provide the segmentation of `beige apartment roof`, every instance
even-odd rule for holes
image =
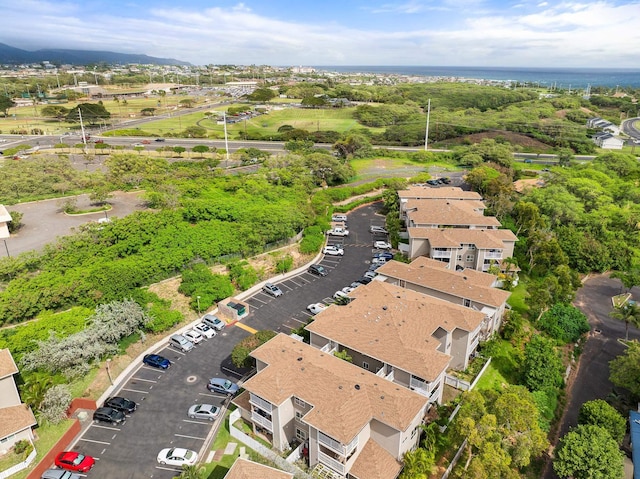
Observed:
[[[440,292],[471,300],[478,303],[495,307],[499,307],[505,303],[510,296],[509,292],[485,285],[484,278],[478,275],[468,275],[468,270],[458,271],[432,267],[430,263],[414,260],[411,264],[407,264],[392,260],[378,268],[377,272],[382,275],[401,280]],[[481,273],[492,278],[492,284],[497,278],[493,274]]]
[[[316,316],[313,322],[306,326],[306,329],[321,336],[335,341],[347,347],[409,372],[428,381],[434,381],[449,365],[451,356],[436,350],[441,344],[433,335],[439,327],[449,332],[457,328],[467,331],[475,331],[484,319],[483,313],[417,292],[379,281],[374,281],[367,285],[358,288],[348,294],[355,299],[347,305],[329,308]]]
[[[295,475],[283,471],[247,460],[239,457],[237,459],[224,477],[224,479],[292,479]]]
[[[442,248],[460,248],[462,244],[473,244],[479,249],[505,249],[505,241],[513,241],[518,240],[510,230],[500,230],[448,228],[411,227],[407,229],[410,238],[419,239],[427,239],[431,247]]]
[[[1,439],[24,430],[37,424],[37,422],[30,408],[25,404],[21,404],[19,405],[0,408],[0,439]]]
[[[373,440],[369,439],[349,471],[349,475],[361,479],[396,479],[402,468],[402,465],[382,447]]]
[[[474,225],[490,227],[498,227],[502,225],[495,217],[489,216],[484,216],[483,212],[485,205],[479,201],[458,201],[438,199],[432,200],[409,200],[406,207],[408,218],[416,224],[423,225],[462,225],[467,226]]]
[[[9,350],[10,349],[0,349],[0,379],[10,376],[14,374],[18,373],[18,369]]]
[[[245,389],[278,406],[292,397],[298,397],[313,407],[303,418],[304,422],[344,444],[348,444],[373,418],[399,431],[405,431],[426,406],[427,398],[383,379],[350,363],[283,334],[278,335],[252,352],[251,356],[269,365],[242,385]]]
[[[467,200],[483,200],[480,194],[476,192],[463,190],[458,187],[439,187],[437,188],[413,185],[404,190],[397,191],[400,199],[444,199]]]

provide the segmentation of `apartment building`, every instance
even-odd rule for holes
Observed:
[[[351,357],[353,364],[374,373],[380,377],[414,391],[427,398],[430,404],[441,402],[444,378],[448,368],[465,369],[470,357],[477,348],[486,317],[484,313],[395,285],[379,281],[358,288],[349,294],[353,299],[348,305],[330,308],[318,314],[306,328],[310,333],[310,344],[328,353],[345,352]]]
[[[400,218],[405,221],[406,228],[434,228],[497,229],[502,225],[495,217],[483,215],[486,207],[482,201],[475,200],[427,199],[413,199],[406,202],[404,209],[405,216]]]
[[[401,470],[404,453],[418,446],[420,429],[427,407],[427,398],[362,369],[329,353],[313,347],[284,334],[280,334],[252,352],[251,356],[256,359],[257,373],[243,384],[245,391],[232,402],[238,406],[244,420],[271,442],[274,448],[282,451],[297,443],[308,443],[308,464],[313,468],[332,470],[334,476],[362,479],[395,479]]]
[[[396,261],[391,261],[378,268],[376,280],[406,288],[437,298],[481,312],[485,315],[481,329],[480,341],[485,340],[498,331],[502,321],[507,301],[511,293],[497,288],[499,282],[497,276],[472,269],[464,269],[460,271],[450,270],[444,262],[421,256],[415,259],[409,264]]]
[[[409,238],[409,258],[414,259],[421,256],[425,256],[446,263],[449,269],[454,270],[474,269],[486,273],[494,264],[502,270],[507,269],[502,260],[513,256],[515,244],[518,238],[511,230],[500,229],[423,228],[411,227],[407,229]]]
[[[242,458],[237,458],[223,479],[293,479],[294,475],[277,469],[250,461]]]
[[[18,441],[24,439],[33,441],[34,438],[32,428],[38,424],[31,410],[27,405],[22,403],[13,376],[18,373],[18,369],[9,350],[7,349],[0,349],[0,456],[5,453]]]

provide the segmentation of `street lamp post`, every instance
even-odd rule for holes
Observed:
[[[196,299],[197,299],[197,305],[198,315],[199,317],[201,313],[200,306],[200,298],[202,298],[198,295]]]
[[[113,380],[111,375],[110,366],[111,359],[109,358],[107,359],[106,360],[106,368],[109,380],[112,386],[114,385]]]

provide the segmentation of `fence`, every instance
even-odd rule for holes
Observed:
[[[311,477],[303,471],[298,468],[290,462],[266,447],[262,444],[241,431],[233,425],[235,422],[240,419],[240,411],[237,409],[229,414],[229,428],[231,436],[274,463],[283,470],[294,474],[296,478],[311,479]],[[297,450],[292,453],[293,456]]]
[[[0,471],[0,479],[4,479],[28,467],[32,463],[35,458],[37,454],[35,448],[34,448],[24,461],[21,462],[3,471]]]
[[[458,461],[467,444],[467,439],[465,439],[460,447],[446,470],[441,477],[441,479],[447,479],[451,473]]]

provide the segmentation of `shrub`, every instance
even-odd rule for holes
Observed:
[[[7,225],[10,233],[14,233],[18,231],[23,225],[21,221],[24,215],[22,212],[14,211],[10,211],[9,213],[11,217],[11,221],[9,221]]]
[[[26,458],[33,450],[33,446],[30,441],[24,439],[16,442],[13,447],[14,453],[17,455],[21,455]]]
[[[300,244],[300,253],[306,254],[317,253],[324,242],[324,232],[320,226],[314,225],[304,229],[303,238]]]
[[[626,432],[626,419],[614,408],[603,400],[599,399],[585,402],[580,409],[578,420],[579,424],[592,425],[598,426],[606,430],[617,443],[621,445]]]
[[[256,270],[245,261],[235,261],[227,265],[227,269],[229,270],[229,277],[239,290],[245,291],[258,282],[258,276]]]
[[[196,264],[191,268],[183,271],[182,278],[182,282],[178,290],[182,293],[191,296],[190,306],[194,311],[198,309],[198,295],[200,310],[206,310],[214,304],[223,299],[233,294],[233,287],[230,278],[226,275],[212,274],[205,264]]]
[[[250,367],[253,361],[253,359],[248,355],[255,349],[265,343],[277,335],[276,332],[268,330],[262,330],[242,340],[236,345],[232,351],[231,357],[233,364],[237,367]]]
[[[567,343],[575,342],[579,339],[581,335],[589,331],[590,327],[586,316],[574,306],[567,304],[558,303],[544,313],[538,322],[538,327],[555,339]]]
[[[283,274],[289,271],[290,271],[293,266],[293,257],[289,254],[288,254],[277,260],[276,265],[276,271]]]
[[[530,391],[542,390],[560,387],[563,381],[563,365],[560,357],[556,350],[552,341],[540,335],[534,335],[526,345],[525,350],[523,366],[523,375],[524,383]]]
[[[66,412],[71,404],[72,397],[67,385],[62,384],[51,387],[45,394],[44,400],[40,406],[40,412],[43,418],[53,424],[57,424],[67,418]]]

